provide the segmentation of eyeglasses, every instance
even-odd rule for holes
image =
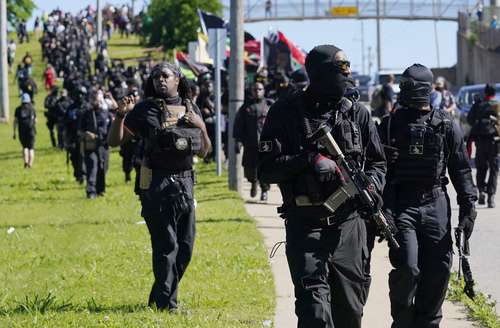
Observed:
[[[349,70],[351,66],[351,65],[350,61],[346,60],[338,60],[334,61],[334,66],[340,70],[344,72]]]

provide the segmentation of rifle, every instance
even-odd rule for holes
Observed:
[[[456,245],[458,249],[459,261],[458,278],[460,279],[463,271],[464,281],[464,292],[469,298],[474,299],[475,295],[474,286],[474,281],[472,277],[472,274],[468,257],[470,254],[469,242],[463,237],[463,233],[462,229],[457,227],[455,230],[455,239]]]
[[[370,216],[375,222],[378,227],[382,232],[390,247],[392,247],[397,250],[400,247],[394,236],[395,228],[388,223],[387,219],[381,210],[376,208],[374,199],[370,192],[371,184],[370,180],[363,171],[359,169],[357,163],[349,163],[331,134],[331,128],[327,125],[323,123],[315,132],[308,136],[308,140],[317,141],[326,148],[341,170],[343,178],[343,185],[331,195],[327,199],[322,205],[326,207],[332,213],[346,201],[355,197],[361,201],[362,206],[370,210]]]

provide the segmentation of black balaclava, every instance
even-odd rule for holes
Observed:
[[[430,104],[430,97],[432,90],[433,73],[426,66],[419,64],[414,64],[405,70],[402,75],[400,85],[400,94],[399,96],[400,102],[403,106],[419,108],[428,107]]]
[[[335,60],[335,55],[342,50],[332,45],[320,45],[312,49],[308,54],[305,61],[305,66],[310,82],[309,90],[317,101],[324,102],[331,102],[335,103],[339,102],[344,95],[347,87],[350,83],[350,78],[340,71],[340,69],[334,66]]]

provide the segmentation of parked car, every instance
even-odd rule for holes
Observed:
[[[485,84],[475,84],[461,87],[456,95],[456,99],[458,111],[458,115],[460,123],[464,131],[464,134],[467,138],[470,132],[470,126],[467,121],[467,114],[469,113],[470,109],[475,102],[484,100],[484,94]],[[496,93],[496,99],[500,102],[500,83],[495,83]]]

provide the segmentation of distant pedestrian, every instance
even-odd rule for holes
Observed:
[[[477,170],[476,177],[476,181],[479,192],[479,198],[478,205],[485,205],[485,194],[488,194],[488,208],[495,208],[495,197],[497,186],[498,170],[498,141],[499,133],[496,128],[496,124],[499,119],[499,104],[496,98],[496,90],[494,85],[487,84],[485,88],[485,99],[481,102],[476,102],[468,113],[467,120],[471,126],[471,134],[476,145],[476,155],[475,162]],[[488,173],[488,181],[485,180]]]
[[[496,28],[497,30],[497,16],[495,15],[493,15],[490,23],[490,28],[495,30]]]
[[[16,139],[16,128],[18,131],[19,139],[23,148],[23,152],[24,168],[31,168],[35,157],[34,147],[36,131],[36,113],[31,101],[30,96],[26,93],[24,93],[21,98],[22,103],[15,111],[15,117],[13,127],[13,139]]]
[[[17,47],[15,42],[12,38],[9,42],[7,49],[7,58],[9,70],[9,72],[12,72],[12,68],[14,63],[16,50]]]
[[[260,138],[267,114],[273,101],[265,98],[265,93],[264,84],[257,82],[253,84],[252,93],[252,98],[238,110],[234,125],[234,138],[243,145],[244,150],[242,164],[244,168],[244,173],[245,177],[251,184],[250,196],[253,198],[257,195],[257,188],[260,183],[261,190],[261,200],[266,202],[268,197],[267,193],[270,188],[269,184],[258,181],[257,176],[258,152],[258,147]]]
[[[266,0],[265,5],[265,16],[266,18],[271,17],[272,13],[271,11],[272,7],[272,1],[270,0]]]
[[[55,86],[56,82],[56,73],[52,65],[48,64],[46,69],[44,73],[44,77],[45,81],[44,82],[45,88],[47,91],[52,89]]]
[[[451,114],[452,116],[454,113],[456,108],[456,104],[455,99],[451,92],[448,91],[446,78],[442,77],[438,77],[435,82],[434,89],[431,94],[431,104],[432,108],[438,110],[442,110]]]

